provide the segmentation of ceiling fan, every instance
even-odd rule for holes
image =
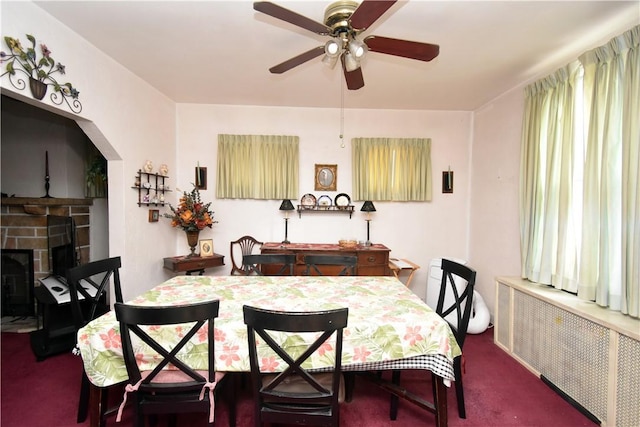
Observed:
[[[313,20],[268,1],[259,1],[252,3],[255,10],[321,35],[331,37],[323,46],[318,46],[268,69],[271,73],[280,74],[319,56],[324,54],[323,62],[333,67],[340,59],[349,91],[364,87],[364,81],[360,61],[368,51],[403,57],[423,61],[430,61],[439,55],[439,45],[430,44],[371,35],[361,40],[357,37],[368,28],[390,8],[398,0],[364,0],[360,3],[350,0],[340,0],[329,5],[325,11],[324,24]]]

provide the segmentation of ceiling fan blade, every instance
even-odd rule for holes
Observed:
[[[347,84],[347,88],[350,90],[357,90],[363,87],[364,83],[362,71],[361,67],[359,67],[353,71],[347,71],[344,58],[344,55],[341,56],[343,70],[345,79]]]
[[[288,60],[269,69],[270,72],[276,74],[280,74],[319,56],[324,54],[324,46],[319,46],[312,49]]]
[[[331,33],[331,29],[325,25],[297,13],[289,10],[271,2],[263,1],[258,1],[253,3],[254,10],[261,12],[315,33],[322,35],[327,35]]]
[[[403,40],[377,36],[372,36],[365,37],[364,41],[370,51],[413,59],[424,61],[430,61],[439,55],[439,45]]]
[[[364,0],[353,13],[350,18],[350,22],[353,28],[359,31],[364,31],[389,9],[398,0]]]

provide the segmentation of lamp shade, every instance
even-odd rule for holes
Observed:
[[[373,201],[365,201],[361,209],[361,211],[366,212],[374,212],[376,211],[375,207],[372,202]]]
[[[339,56],[331,57],[327,55],[324,55],[322,62],[328,66],[331,69],[335,68],[339,58]]]
[[[360,67],[360,63],[359,62],[350,52],[346,52],[344,55],[344,63],[346,71],[350,72],[354,71]]]
[[[328,57],[335,58],[339,56],[341,52],[342,49],[340,40],[335,39],[331,39],[325,43],[325,53]]]
[[[294,210],[295,209],[291,201],[287,199],[286,199],[284,200],[283,200],[280,206],[279,210],[284,211]]]
[[[359,60],[359,59],[363,58],[365,54],[367,51],[367,45],[362,42],[361,41],[354,38],[349,42],[348,47],[349,51],[353,56],[355,58]]]

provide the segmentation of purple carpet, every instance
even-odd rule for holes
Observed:
[[[593,423],[545,385],[535,376],[493,344],[493,329],[479,335],[468,335],[465,344],[465,367],[464,385],[467,419],[458,418],[454,389],[450,389],[448,394],[449,426],[479,427],[496,426],[595,426]],[[71,354],[61,354],[37,363],[30,349],[28,334],[1,333],[1,411],[0,426],[5,427],[34,427],[41,426],[64,427],[88,426],[88,421],[82,424],[75,423],[82,365],[80,358]],[[341,425],[352,427],[381,427],[430,426],[435,424],[435,416],[401,400],[397,421],[389,421],[389,395],[374,385],[361,378],[357,378],[353,402],[341,404]],[[402,377],[402,385],[431,400],[430,373],[421,371],[405,371]],[[253,426],[253,412],[250,390],[239,391],[237,427]],[[178,425],[183,426],[207,425],[207,414],[178,415]],[[227,410],[224,400],[216,405],[216,427],[228,426]],[[109,426],[132,425],[132,408],[126,408],[122,423],[116,424],[113,418],[108,421]],[[122,397],[119,392],[110,394],[116,404]]]

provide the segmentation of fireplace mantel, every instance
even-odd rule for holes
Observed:
[[[2,206],[22,206],[25,213],[35,215],[46,215],[48,207],[69,206],[91,206],[93,203],[93,199],[87,198],[80,199],[76,198],[37,198],[15,197],[2,197],[1,202]]]

